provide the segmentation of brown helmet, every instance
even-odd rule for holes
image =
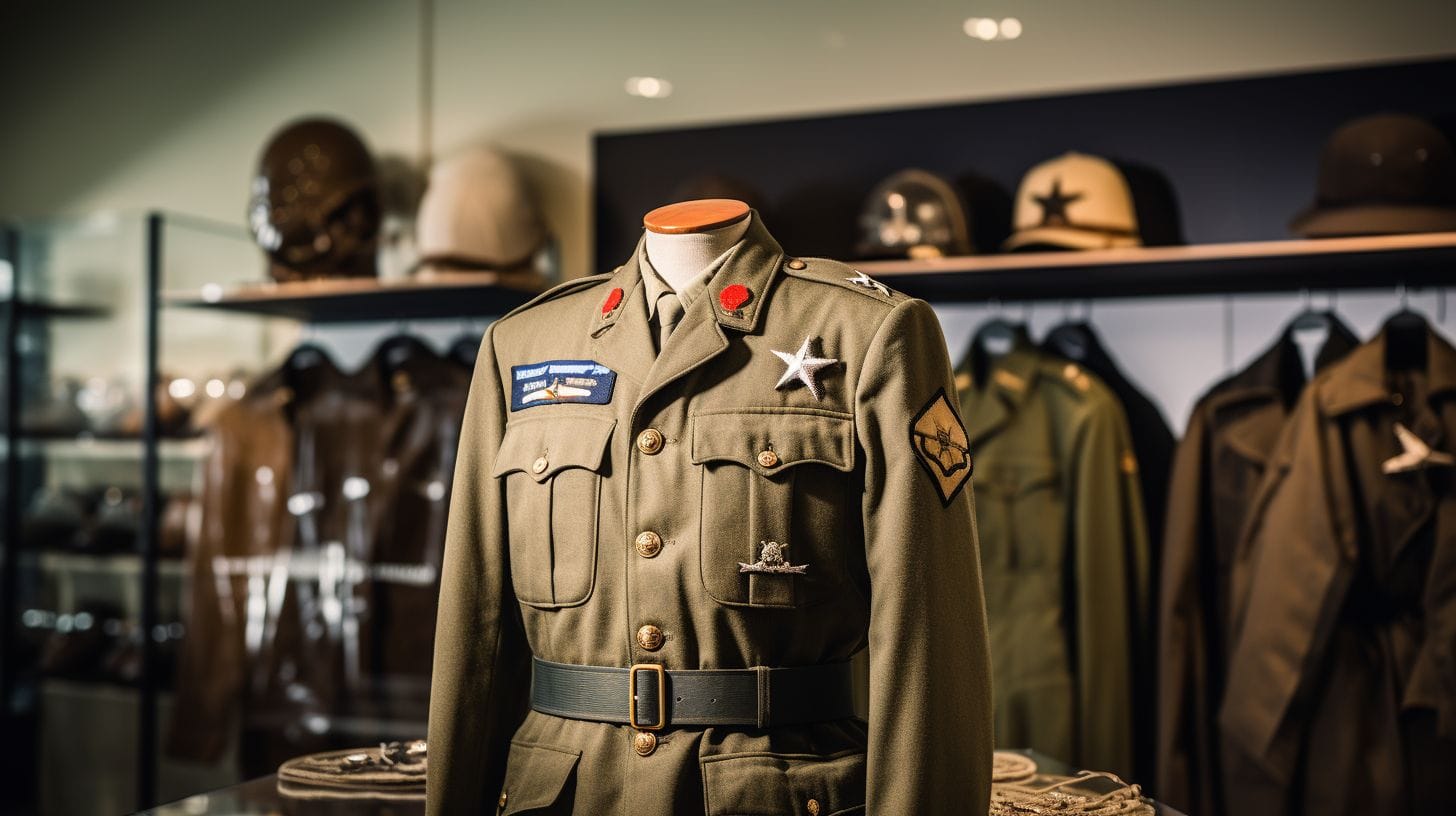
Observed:
[[[381,209],[375,163],[364,143],[352,129],[336,121],[318,118],[294,121],[275,133],[262,153],[252,184],[249,214],[251,232],[270,259],[270,276],[279,281],[332,277],[371,277],[376,275],[375,254],[381,223]]]

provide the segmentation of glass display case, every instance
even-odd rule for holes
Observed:
[[[162,329],[156,295],[160,280],[256,276],[257,258],[244,230],[163,214],[105,214],[83,218],[23,223],[6,232],[7,309],[6,400],[6,507],[3,602],[4,741],[7,812],[60,814],[133,811],[139,801],[166,799],[237,780],[225,763],[203,766],[167,761],[156,750],[158,725],[170,716],[173,661],[185,631],[182,612],[183,552],[199,465],[208,453],[204,418],[270,353],[270,321],[234,316],[179,315]]]
[[[243,228],[173,214],[149,213],[22,223],[0,235],[0,275],[10,269],[5,306],[5,526],[0,539],[0,671],[4,694],[0,771],[5,814],[122,813],[273,772],[283,759],[310,751],[424,737],[439,561],[455,448],[473,358],[485,321],[529,299],[539,288],[483,272],[400,279],[268,283],[263,256]]]

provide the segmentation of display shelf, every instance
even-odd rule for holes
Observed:
[[[111,313],[111,309],[105,306],[86,304],[65,304],[25,299],[14,301],[14,307],[19,315],[23,317],[46,318],[87,318],[104,317]]]
[[[287,318],[313,323],[476,317],[502,314],[528,301],[545,288],[537,277],[486,272],[465,273],[436,273],[395,280],[355,279],[322,280],[240,286],[230,289],[212,284],[199,291],[163,292],[164,305],[214,309]]]
[[[138,437],[37,436],[19,438],[19,455],[24,458],[44,457],[59,460],[104,461],[140,461],[145,452],[144,441]],[[211,451],[211,440],[205,436],[184,438],[165,438],[158,441],[158,453],[161,460],[171,461],[176,460],[191,461],[203,458]],[[0,440],[0,455],[4,454],[6,447],[4,440]]]
[[[39,568],[42,572],[57,573],[101,574],[133,577],[139,575],[142,568],[141,558],[138,554],[126,552],[112,553],[95,553],[44,551],[36,554]],[[158,560],[158,574],[171,578],[181,578],[185,571],[185,563],[180,559],[163,557]]]
[[[1313,289],[1445,285],[1456,279],[1456,231],[1424,234],[1054,252],[862,262],[855,267],[910,295],[935,301],[1064,299],[1185,295]]]

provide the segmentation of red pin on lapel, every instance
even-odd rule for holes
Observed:
[[[723,288],[719,295],[720,304],[726,312],[735,312],[751,298],[751,292],[746,286],[739,284],[732,284]]]
[[[621,301],[623,296],[623,291],[620,287],[611,289],[601,307],[602,314],[605,316],[609,314],[617,308]]]

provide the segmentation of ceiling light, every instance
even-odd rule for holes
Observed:
[[[667,80],[655,77],[630,77],[625,84],[626,90],[630,95],[648,98],[662,98],[670,95],[672,91],[672,84]]]

